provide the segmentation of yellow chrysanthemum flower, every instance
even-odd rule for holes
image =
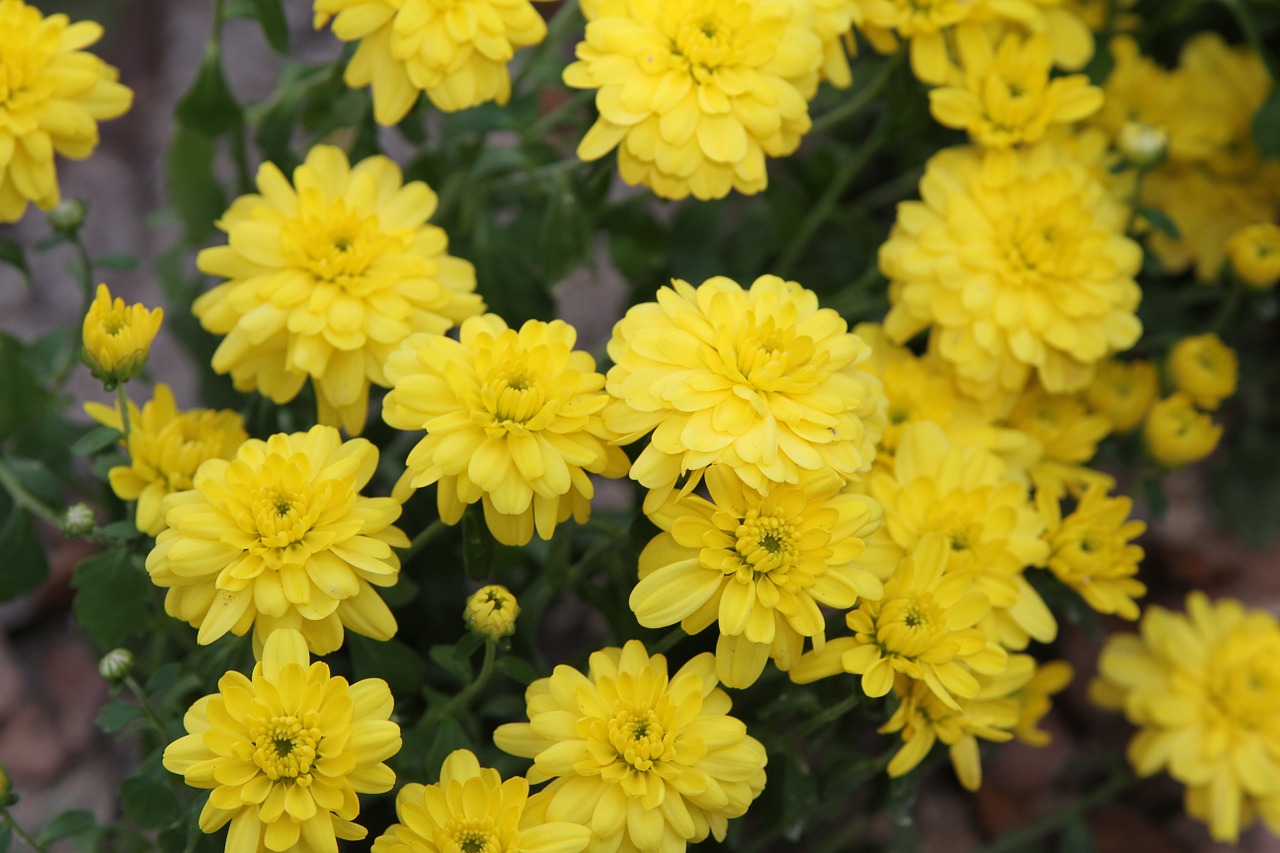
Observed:
[[[563,321],[527,321],[517,332],[494,314],[465,320],[458,339],[426,334],[411,336],[386,364],[386,376],[394,386],[384,399],[383,419],[396,429],[427,432],[410,454],[396,494],[436,483],[439,514],[446,523],[457,524],[466,506],[480,501],[489,528],[500,543],[526,545],[535,533],[550,540],[556,525],[572,517],[581,524],[588,518],[594,489],[587,472],[613,478],[624,476],[629,464],[625,453],[610,444],[618,435],[605,426],[601,413],[610,401],[591,355],[575,349],[576,331]]]
[[[1007,653],[976,626],[991,606],[988,597],[975,586],[971,575],[947,572],[949,541],[940,533],[927,533],[884,584],[884,595],[878,600],[863,599],[845,618],[854,636],[832,639],[825,647],[805,655],[791,672],[792,681],[807,683],[842,672],[861,675],[861,689],[870,697],[882,697],[890,691],[898,674],[924,682],[946,706],[959,711],[958,698],[973,699],[981,687],[974,674],[998,675],[1007,665]]]
[[[150,351],[151,344],[161,325],[163,318],[163,308],[148,309],[140,303],[126,305],[121,297],[113,300],[107,285],[99,284],[94,300],[90,305],[82,324],[82,360],[90,369],[94,377],[102,381],[108,391],[140,374],[145,367]]]
[[[959,84],[936,88],[929,92],[930,109],[935,119],[945,126],[967,131],[976,144],[989,148],[1003,149],[1037,141],[1043,137],[1051,124],[1070,124],[1081,120],[1098,111],[1104,102],[1102,90],[1090,84],[1087,75],[1079,74],[1049,78],[1053,62],[1053,45],[1048,35],[1041,35],[1024,38],[1012,31],[1004,33],[997,43],[986,29],[966,28],[958,44],[962,74]]]
[[[513,634],[520,609],[516,598],[505,586],[493,584],[484,586],[468,597],[463,614],[464,620],[470,630],[491,641]]]
[[[852,84],[852,71],[849,64],[849,54],[856,50],[856,42],[853,35],[854,22],[862,19],[860,4],[863,0],[813,0],[813,29],[822,44],[822,55],[821,76],[838,89],[848,89]]]
[[[981,687],[973,698],[960,700],[958,710],[947,706],[925,682],[899,676],[894,689],[901,702],[889,720],[877,730],[883,733],[900,732],[904,744],[892,758],[887,768],[890,777],[899,777],[914,769],[939,741],[948,746],[950,759],[959,781],[967,790],[975,791],[981,786],[982,776],[978,739],[999,742],[1011,740],[1021,720],[1021,703],[1018,694],[1025,689],[1035,675],[1035,661],[1028,655],[1009,655],[1007,666],[998,676],[980,678]]]
[[[627,853],[683,853],[688,842],[712,837],[723,842],[729,819],[741,816],[765,786],[765,748],[747,733],[743,723],[727,714],[732,704],[727,694],[716,686],[715,661],[710,653],[699,654],[669,678],[664,655],[649,656],[641,642],[632,639],[622,648],[608,648],[591,654],[587,676],[566,665],[557,666],[552,676],[535,681],[525,692],[530,723],[508,723],[497,728],[493,740],[505,752],[535,760],[527,776],[531,784],[554,779],[539,795],[541,818],[587,825],[593,830],[589,848]]]
[[[395,703],[385,681],[369,678],[350,685],[344,677],[331,677],[327,663],[309,661],[306,642],[297,631],[283,630],[272,633],[250,678],[232,670],[219,679],[219,692],[199,699],[188,711],[183,721],[188,734],[170,744],[164,752],[163,765],[195,788],[213,789],[199,817],[200,830],[212,834],[230,822],[225,849],[229,853],[328,853],[337,850],[336,839],[359,840],[368,832],[352,822],[359,814],[358,793],[384,793],[392,788],[396,776],[384,761],[400,751],[400,728],[388,719]]]
[[[121,441],[130,458],[130,465],[113,466],[108,473],[109,482],[116,496],[127,501],[137,501],[136,524],[138,530],[155,537],[166,527],[162,504],[167,495],[193,488],[193,478],[201,463],[211,458],[230,459],[248,437],[240,414],[229,410],[193,409],[180,412],[168,385],[156,384],[153,399],[139,410],[132,402],[128,403],[130,430],[127,440]],[[91,402],[85,404],[85,411],[98,422],[118,431],[124,431],[119,406],[111,407]]]
[[[387,157],[373,156],[351,167],[344,152],[334,146],[314,146],[294,173],[292,186],[276,166],[265,162],[257,174],[258,193],[238,197],[217,225],[228,234],[228,245],[204,249],[196,260],[201,271],[230,279],[197,299],[192,307],[205,329],[225,337],[215,353],[212,366],[218,373],[230,373],[239,391],[257,390],[280,405],[294,398],[308,378],[312,378],[318,402],[318,420],[358,435],[365,423],[370,385],[389,386],[382,367],[405,338],[416,332],[440,334],[483,309],[471,263],[448,255],[446,233],[425,223],[436,207],[436,194],[422,181],[403,185],[400,169]]]
[[[928,326],[933,328],[932,348],[955,368],[961,389],[977,398],[1011,398],[1020,392],[1034,369],[1045,388],[1056,394],[1085,388],[1098,361],[1135,343],[1142,331],[1135,313],[1141,294],[1134,277],[1141,264],[1141,248],[1125,236],[1126,212],[1082,164],[1051,142],[1043,142],[1007,157],[985,158],[975,149],[946,149],[929,160],[921,186],[922,201],[899,204],[897,221],[879,255],[881,269],[890,280],[891,309],[883,325],[890,338],[903,343]]]
[[[1098,612],[1132,620],[1138,618],[1139,609],[1134,599],[1146,594],[1146,586],[1135,578],[1145,551],[1130,541],[1146,531],[1145,522],[1129,519],[1133,501],[1127,496],[1107,497],[1107,487],[1094,483],[1086,491],[1073,512],[1064,519],[1059,502],[1044,492],[1037,494],[1038,504],[1047,526],[1045,535],[1051,549],[1047,566],[1061,581],[1074,589]]]
[[[72,24],[64,13],[45,17],[38,8],[17,0],[0,0],[0,145],[0,222],[17,222],[31,202],[48,211],[61,200],[54,160],[55,153],[76,160],[87,158],[99,142],[97,122],[118,117],[130,109],[133,92],[117,82],[119,71],[83,49],[97,42],[104,32],[100,25],[89,20]]]
[[[1222,427],[1214,422],[1209,414],[1199,411],[1190,397],[1184,393],[1176,393],[1155,403],[1148,414],[1144,424],[1143,437],[1147,451],[1156,462],[1167,467],[1179,467],[1204,459],[1216,449],[1222,433]]]
[[[834,310],[819,308],[816,294],[796,284],[768,274],[757,279],[748,291],[725,277],[712,278],[696,288],[679,279],[657,293],[657,301],[633,306],[614,328],[607,350],[615,365],[607,373],[607,389],[619,401],[606,412],[605,422],[628,443],[653,430],[650,442],[632,466],[631,477],[650,489],[645,511],[653,511],[687,473],[683,491],[690,492],[701,479],[701,470],[715,463],[730,465],[749,486],[763,492],[771,482],[799,483],[805,474],[829,469],[848,481],[869,468],[886,422],[885,403],[879,382],[859,365],[869,357],[869,348]]]
[[[481,766],[474,753],[464,749],[452,752],[442,763],[439,783],[430,785],[406,784],[397,794],[396,811],[399,821],[373,842],[372,853],[577,853],[586,847],[591,837],[591,831],[584,825],[566,822],[547,822],[534,819],[528,781],[519,777],[503,780],[497,770]]]
[[[1186,787],[1187,812],[1207,823],[1216,841],[1233,842],[1259,816],[1273,833],[1280,834],[1280,657],[1280,626],[1273,615],[1263,610],[1248,610],[1238,601],[1227,599],[1212,602],[1199,591],[1188,594],[1186,614],[1154,606],[1147,609],[1139,626],[1140,634],[1112,635],[1099,657],[1101,683],[1094,695],[1108,696],[1139,730],[1129,744],[1128,759],[1140,777],[1164,770]]]
[[[1089,411],[1081,396],[1076,394],[1050,394],[1033,381],[1024,391],[1006,420],[1007,424],[1039,442],[1042,454],[1028,469],[1035,490],[1046,492],[1056,499],[1066,494],[1079,495],[1091,484],[1096,483],[1110,487],[1115,480],[1108,474],[1089,468],[1087,464],[1096,454],[1098,444],[1110,431],[1110,423],[1107,418]]]
[[[1014,696],[1019,702],[1019,720],[1013,731],[1017,739],[1033,747],[1042,747],[1053,741],[1050,733],[1038,727],[1039,723],[1051,709],[1052,701],[1050,697],[1064,690],[1074,678],[1073,668],[1067,662],[1059,660],[1037,665],[1033,676]]]
[[[1142,360],[1124,362],[1112,359],[1099,365],[1094,378],[1086,392],[1086,401],[1095,412],[1108,420],[1112,432],[1127,433],[1137,428],[1143,421],[1159,394],[1160,386],[1159,374],[1153,362]]]
[[[733,188],[748,195],[762,191],[768,182],[764,158],[790,155],[811,126],[807,102],[816,89],[824,49],[812,27],[812,6],[784,0],[687,0],[584,0],[582,7],[588,21],[584,41],[577,46],[577,61],[564,70],[564,80],[570,87],[595,90],[599,117],[578,147],[578,156],[590,162],[617,148],[620,173],[627,184],[648,186],[661,196],[678,200],[691,194],[702,200],[725,197]]]
[[[1226,250],[1233,270],[1238,278],[1248,286],[1257,290],[1272,289],[1280,280],[1280,225],[1270,222],[1261,222],[1246,226],[1233,233],[1227,242]]]
[[[1175,343],[1168,356],[1165,366],[1177,390],[1189,396],[1198,408],[1210,411],[1216,410],[1223,400],[1235,394],[1238,375],[1238,361],[1235,351],[1224,343],[1214,332],[1186,337]]]
[[[384,641],[397,630],[394,616],[371,586],[389,587],[396,582],[400,562],[392,547],[407,548],[410,540],[393,523],[401,513],[399,501],[359,495],[374,473],[379,449],[363,438],[343,442],[336,428],[318,425],[306,433],[276,434],[266,441],[251,439],[240,446],[234,460],[209,459],[196,472],[192,490],[171,495],[165,502],[167,529],[161,533],[145,564],[155,584],[169,589],[165,602],[166,612],[199,628],[198,641],[207,645],[228,632],[243,636],[252,626],[257,649],[277,628],[299,629],[314,653],[327,654],[341,646],[345,628]]]
[[[512,89],[507,65],[517,49],[541,42],[547,33],[543,18],[528,0],[457,0],[444,4],[430,0],[314,0],[314,25],[317,30],[333,19],[332,30],[343,42],[360,41],[343,78],[353,88],[372,86],[375,120],[385,126],[395,125],[409,112],[423,91],[440,110],[453,112],[491,101],[506,105]]]
[[[860,596],[878,598],[882,587],[875,567],[866,567],[859,561],[864,539],[880,522],[880,507],[867,496],[838,494],[843,484],[836,476],[814,477],[799,485],[778,484],[763,495],[745,484],[728,468],[713,465],[704,476],[711,501],[697,495],[672,494],[649,518],[665,532],[654,538],[639,556],[639,582],[628,600],[641,626],[656,628],[680,622],[686,633],[698,633],[717,621],[720,633],[716,655],[718,678],[726,686],[743,689],[756,681],[771,656],[781,670],[789,670],[800,657],[806,636],[819,648],[825,640],[825,620],[819,605],[847,610]]]
[[[990,601],[992,611],[979,623],[992,639],[1009,649],[1023,649],[1032,637],[1045,643],[1057,636],[1054,617],[1023,575],[1026,567],[1043,565],[1049,550],[1042,538],[1045,523],[1031,503],[1026,486],[1017,480],[998,457],[979,447],[954,445],[937,425],[925,421],[904,431],[892,468],[873,472],[866,484],[868,494],[878,500],[884,510],[884,525],[868,538],[866,560],[879,564],[891,560],[893,565],[915,551],[926,534],[941,533],[949,543],[947,572],[969,575]]]

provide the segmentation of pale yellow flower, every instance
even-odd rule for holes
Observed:
[[[1235,351],[1224,343],[1215,333],[1184,337],[1171,349],[1165,365],[1178,391],[1187,394],[1199,408],[1211,411],[1217,409],[1223,400],[1235,393],[1238,379],[1238,361]]]
[[[1145,553],[1142,548],[1130,541],[1145,532],[1146,524],[1138,520],[1131,520],[1132,500],[1126,496],[1108,497],[1105,485],[1093,484],[1087,490],[1072,513],[1064,519],[1059,502],[1044,492],[1037,495],[1038,504],[1047,526],[1045,535],[1051,549],[1047,565],[1061,581],[1074,589],[1098,612],[1132,620],[1138,618],[1139,610],[1135,600],[1146,593],[1146,586],[1135,578]]]
[[[122,298],[117,297],[113,300],[107,285],[99,284],[95,297],[84,319],[82,327],[82,359],[96,378],[103,382],[108,391],[140,374],[145,367],[150,353],[150,346],[162,323],[163,308],[148,309],[139,302],[126,306]]]

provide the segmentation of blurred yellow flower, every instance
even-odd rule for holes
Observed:
[[[386,362],[386,376],[394,386],[384,399],[383,419],[396,429],[427,432],[407,457],[407,470],[397,487],[397,495],[438,482],[437,501],[441,519],[456,525],[467,505],[481,502],[489,529],[503,544],[525,545],[535,533],[549,540],[558,524],[572,517],[581,524],[588,518],[594,489],[588,473],[614,478],[624,476],[630,463],[621,449],[610,444],[619,435],[605,425],[601,412],[609,403],[602,375],[596,372],[594,358],[575,348],[576,330],[562,321],[528,321],[518,330],[510,329],[500,317],[490,314],[465,320],[458,339],[427,334],[413,336]]]
[[[1280,279],[1280,226],[1272,222],[1261,222],[1246,226],[1234,232],[1228,240],[1226,250],[1236,276],[1249,287],[1259,290],[1272,289]]]
[[[627,0],[584,0],[582,7],[587,20],[585,40],[576,47],[577,61],[565,69],[564,80],[570,87],[595,90],[599,117],[577,148],[580,159],[592,161],[617,148],[620,174],[628,185],[645,184],[662,197],[678,199],[691,195],[703,200],[724,197],[733,189],[746,194],[758,193],[768,184],[764,158],[790,155],[811,126],[807,102],[816,89],[824,49],[812,26],[813,6],[783,0],[661,0],[640,4]]]
[[[1155,461],[1166,467],[1179,467],[1205,458],[1216,448],[1222,433],[1222,427],[1214,422],[1210,415],[1198,410],[1189,396],[1184,393],[1176,393],[1153,404],[1144,424],[1143,437],[1148,452]]]
[[[649,518],[664,531],[646,546],[639,559],[639,580],[628,601],[641,626],[656,628],[680,622],[685,632],[696,634],[718,621],[717,674],[723,685],[743,689],[756,681],[771,656],[781,670],[789,670],[802,653],[805,637],[821,648],[826,624],[820,605],[843,610],[851,607],[860,596],[878,598],[882,587],[876,569],[860,563],[864,539],[880,522],[880,507],[869,497],[839,494],[843,482],[833,475],[814,476],[799,485],[776,484],[765,495],[746,485],[725,466],[711,466],[704,477],[711,501],[695,495],[672,494]]]
[[[129,456],[129,465],[113,466],[108,473],[109,482],[116,496],[127,501],[137,501],[136,524],[138,530],[155,537],[166,527],[162,501],[167,495],[193,488],[193,478],[201,463],[210,458],[231,459],[247,437],[240,413],[228,410],[192,409],[180,412],[168,385],[156,384],[153,399],[139,410],[132,402],[128,403],[130,429],[128,438],[121,441]],[[85,411],[101,424],[123,432],[120,406],[110,407],[90,402],[85,404]]]
[[[1266,610],[1248,610],[1238,601],[1226,598],[1213,603],[1198,590],[1187,597],[1185,614],[1154,606],[1147,609],[1140,624],[1140,633],[1113,635],[1102,650],[1098,666],[1101,686],[1094,690],[1140,729],[1128,745],[1128,760],[1141,777],[1165,770],[1186,787],[1187,812],[1207,824],[1214,841],[1237,842],[1241,833],[1260,816],[1272,833],[1280,834],[1280,682],[1280,624]]]
[[[1235,351],[1224,343],[1214,332],[1201,335],[1185,337],[1178,341],[1171,350],[1166,363],[1166,367],[1178,391],[1185,393],[1199,408],[1209,411],[1216,410],[1224,399],[1234,394],[1237,386],[1238,360]]]
[[[341,646],[345,628],[384,641],[396,631],[396,621],[372,586],[393,586],[401,566],[393,548],[409,547],[409,540],[393,523],[402,512],[397,500],[359,495],[376,470],[379,449],[363,438],[344,442],[335,428],[320,425],[306,433],[276,434],[266,441],[251,439],[240,446],[233,460],[209,459],[196,472],[192,490],[171,495],[165,503],[167,525],[145,563],[154,583],[167,589],[165,612],[199,628],[198,642],[207,645],[228,632],[241,636],[253,628],[255,648],[261,649],[268,636],[278,629],[299,629],[313,652],[325,655]]]
[[[1048,140],[1001,157],[984,157],[978,149],[945,149],[930,160],[920,186],[923,201],[900,203],[896,222],[879,255],[880,268],[890,280],[891,309],[884,322],[885,332],[902,344],[923,329],[932,328],[931,347],[955,369],[961,389],[978,399],[1011,400],[1024,388],[1033,370],[1049,392],[1060,393],[1087,388],[1098,362],[1133,345],[1143,329],[1135,313],[1142,293],[1134,279],[1143,259],[1140,247],[1126,236],[1127,212],[1075,157]]]
[[[19,221],[30,202],[47,211],[61,200],[54,160],[55,153],[76,160],[87,158],[99,142],[97,122],[118,117],[130,109],[133,92],[117,82],[119,71],[83,49],[97,42],[104,32],[100,25],[91,21],[70,23],[66,14],[43,15],[40,10],[19,0],[0,0],[0,133],[0,223]]]
[[[139,302],[126,306],[122,298],[116,297],[114,301],[106,284],[99,284],[95,297],[87,312],[82,325],[82,360],[90,369],[94,377],[102,381],[106,390],[111,391],[120,383],[125,382],[139,375],[145,367],[150,351],[150,346],[162,323],[163,308],[149,310]]]
[[[464,749],[451,752],[442,763],[438,784],[407,784],[399,791],[396,798],[396,814],[400,822],[391,825],[373,844],[372,853],[537,853],[577,853],[585,848],[591,839],[591,830],[582,824],[539,820],[532,810],[540,796],[529,798],[529,783],[520,777],[503,780],[497,770],[481,766],[474,753]]]
[[[669,678],[664,655],[649,656],[641,642],[632,639],[622,648],[608,648],[592,654],[587,675],[565,665],[557,666],[552,676],[535,681],[525,692],[530,722],[503,724],[494,733],[495,744],[506,752],[535,760],[527,776],[531,784],[553,780],[539,795],[538,818],[589,825],[593,833],[589,849],[639,853],[677,853],[710,835],[723,842],[729,819],[743,815],[765,785],[767,756],[760,742],[748,735],[744,723],[727,714],[732,704],[727,694],[716,686],[715,663],[711,653],[699,654]]]
[[[343,677],[331,677],[327,663],[310,663],[305,640],[294,630],[273,632],[250,678],[231,670],[218,681],[219,692],[196,700],[183,720],[188,734],[168,745],[163,758],[165,769],[184,776],[188,786],[212,790],[198,819],[201,831],[212,834],[230,822],[225,849],[229,853],[331,853],[337,849],[336,839],[357,840],[366,837],[366,830],[352,822],[359,814],[358,793],[384,793],[392,788],[396,776],[384,762],[401,749],[400,728],[388,719],[395,703],[385,681],[369,678],[350,685]]]
[[[1051,709],[1052,702],[1050,697],[1064,690],[1074,678],[1073,668],[1067,662],[1059,660],[1036,665],[1035,672],[1031,679],[1012,696],[1019,702],[1019,720],[1013,731],[1017,739],[1031,746],[1040,747],[1047,745],[1052,741],[1052,735],[1037,726],[1043,718]]]
[[[615,326],[607,350],[615,365],[607,373],[607,390],[618,401],[605,412],[605,423],[627,444],[654,430],[650,442],[632,466],[631,477],[651,490],[644,504],[652,512],[686,474],[681,489],[686,494],[700,483],[702,470],[712,464],[728,464],[747,485],[762,492],[772,483],[799,483],[804,475],[829,468],[846,481],[870,467],[885,424],[885,402],[879,381],[859,366],[871,353],[834,310],[819,308],[816,294],[795,283],[766,274],[745,290],[731,279],[715,276],[696,288],[680,279],[658,292],[656,302],[637,304]]]
[[[823,78],[839,89],[849,88],[852,84],[852,71],[849,64],[849,56],[856,48],[856,41],[853,35],[854,22],[862,19],[861,0],[811,0],[814,8],[813,29],[821,42],[823,59],[820,70]]]
[[[503,585],[486,585],[468,597],[463,613],[464,619],[469,629],[491,641],[495,641],[514,632],[520,610],[516,597]]]
[[[1021,431],[1039,443],[1042,454],[1027,468],[1035,489],[1060,499],[1067,492],[1078,496],[1091,484],[1111,485],[1115,481],[1110,475],[1088,467],[1087,463],[1096,455],[1097,445],[1110,431],[1110,422],[1106,417],[1090,412],[1079,394],[1049,394],[1035,381],[1028,385],[1007,417],[1008,426]]]
[[[375,117],[379,125],[395,125],[409,112],[423,91],[440,110],[453,112],[491,101],[506,105],[512,89],[507,65],[517,49],[541,42],[547,33],[543,18],[528,0],[453,0],[445,5],[431,0],[314,0],[314,26],[318,30],[332,19],[332,32],[344,42],[360,41],[343,78],[350,87],[372,86]]]
[[[1050,546],[1048,567],[1061,581],[1074,589],[1098,612],[1132,620],[1138,618],[1139,608],[1134,600],[1146,594],[1146,586],[1135,578],[1145,553],[1141,547],[1130,542],[1147,530],[1145,522],[1129,519],[1133,501],[1127,496],[1108,497],[1106,486],[1092,483],[1072,513],[1064,519],[1058,500],[1043,492],[1037,495],[1038,505],[1047,525],[1046,538]]]
[[[316,388],[319,421],[358,435],[366,423],[370,385],[389,386],[382,366],[405,338],[417,332],[440,334],[483,309],[471,263],[447,255],[447,238],[443,230],[425,223],[436,208],[436,194],[422,181],[403,184],[400,169],[386,156],[369,157],[352,167],[340,148],[319,144],[293,173],[293,185],[272,163],[264,163],[256,176],[259,193],[239,197],[216,224],[228,234],[228,244],[203,250],[196,259],[200,270],[229,280],[197,298],[192,308],[206,330],[225,336],[212,359],[215,371],[231,374],[238,391],[257,390],[279,405],[292,400],[309,377]]]
[[[1124,433],[1134,430],[1142,423],[1159,394],[1160,386],[1159,372],[1151,361],[1139,360],[1124,362],[1113,359],[1099,365],[1094,378],[1086,392],[1086,399],[1090,407],[1099,415],[1107,419],[1113,432]]]

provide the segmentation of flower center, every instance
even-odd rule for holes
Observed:
[[[743,562],[755,573],[766,573],[795,566],[799,560],[798,533],[792,521],[775,514],[762,516],[757,509],[751,509],[736,529],[736,548]]]
[[[395,282],[395,276],[368,276],[369,269],[384,251],[390,238],[383,233],[376,216],[364,215],[348,206],[344,200],[338,199],[325,204],[304,192],[300,197],[298,217],[285,223],[281,229],[282,246],[293,265],[309,271],[317,280],[334,284],[354,295],[363,296]]]
[[[128,319],[124,313],[120,311],[112,311],[103,317],[102,322],[102,328],[108,335],[117,336],[129,325]]]
[[[670,752],[672,736],[665,732],[661,722],[653,710],[646,708],[630,708],[619,711],[608,723],[608,734],[610,742],[620,757],[637,770],[647,771],[666,754]]]
[[[450,844],[442,849],[450,853],[500,853],[502,847],[494,821],[489,817],[483,818],[471,818],[451,821],[444,827],[444,834]]]
[[[250,730],[255,748],[253,758],[258,767],[273,781],[302,779],[309,783],[310,770],[315,759],[317,746],[321,738],[321,733],[317,726],[318,715],[313,711],[305,713],[302,720],[293,715],[277,716],[251,721]]]
[[[542,411],[546,402],[546,391],[542,383],[518,366],[508,372],[499,374],[484,389],[483,393],[485,402],[495,421],[502,423],[526,424]]]
[[[928,593],[914,593],[887,601],[882,607],[876,623],[876,638],[879,644],[886,652],[908,657],[917,657],[932,648],[941,634],[946,631],[946,621],[944,611]]]
[[[253,503],[254,518],[262,542],[269,547],[286,547],[302,539],[311,525],[307,511],[308,507],[306,497],[279,486],[262,486]]]

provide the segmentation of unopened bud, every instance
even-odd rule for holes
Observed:
[[[519,608],[516,598],[506,587],[499,585],[488,585],[475,592],[467,601],[463,616],[469,629],[491,641],[514,633],[516,619],[519,613]]]
[[[1153,168],[1163,161],[1168,149],[1168,135],[1167,130],[1138,122],[1130,121],[1123,126],[1117,138],[1117,147],[1128,163],[1143,170]]]
[[[12,792],[12,785],[9,777],[3,765],[0,765],[0,807],[6,807],[10,805],[15,801]]]
[[[87,214],[87,205],[79,199],[69,198],[61,201],[48,212],[48,220],[55,230],[66,233],[73,234],[82,226]]]
[[[86,504],[82,502],[73,505],[66,510],[63,520],[62,527],[64,534],[71,539],[92,533],[96,525],[96,519],[94,511]]]
[[[131,672],[134,662],[133,654],[127,649],[123,648],[115,648],[102,657],[98,667],[100,676],[106,681],[114,684],[123,681]]]

